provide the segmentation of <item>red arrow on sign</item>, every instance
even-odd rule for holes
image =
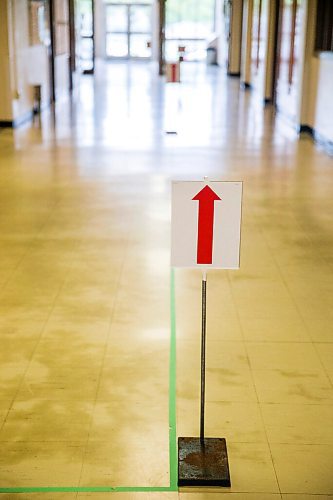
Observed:
[[[214,205],[215,201],[219,201],[222,199],[207,185],[191,200],[199,201],[198,216],[198,228],[197,251],[197,264],[212,264],[213,244],[213,235],[214,213]]]

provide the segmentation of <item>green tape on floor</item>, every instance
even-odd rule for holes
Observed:
[[[55,492],[119,492],[165,492],[176,491],[169,487],[16,487],[18,488],[13,487],[9,488],[0,488],[0,493],[22,493]]]
[[[170,319],[171,323],[170,332],[170,343],[169,388],[169,459],[170,481],[170,491],[177,491],[178,479],[178,461],[177,446],[176,423],[176,321],[175,298],[175,280],[174,269],[171,270],[170,295]]]
[[[170,346],[169,369],[169,462],[170,486],[166,487],[73,487],[0,487],[0,493],[15,493],[64,492],[164,492],[177,491],[178,475],[178,461],[177,450],[176,427],[176,322],[175,299],[175,280],[174,271],[172,268],[170,283],[170,320],[171,324],[170,331]]]

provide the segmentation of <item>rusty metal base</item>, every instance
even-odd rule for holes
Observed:
[[[218,486],[231,487],[226,442],[225,438],[205,438],[203,444],[199,438],[191,437],[180,437],[178,440],[178,486]]]

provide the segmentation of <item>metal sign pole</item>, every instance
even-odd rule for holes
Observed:
[[[200,419],[200,441],[204,444],[205,422],[205,375],[206,353],[206,303],[207,281],[207,275],[206,271],[203,271],[202,282],[202,319],[201,342],[201,396]]]
[[[207,275],[206,270],[203,270],[202,283],[202,312],[201,335],[201,390],[200,413],[200,437],[178,437],[178,486],[220,486],[229,487],[231,486],[226,442],[225,438],[205,438],[205,376],[206,354],[206,316],[207,294]]]

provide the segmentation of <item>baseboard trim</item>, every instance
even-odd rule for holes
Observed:
[[[19,117],[14,120],[0,120],[0,127],[3,128],[15,128],[20,126],[21,125],[30,121],[32,121],[34,115],[33,111],[30,111]]]
[[[8,120],[0,120],[0,127],[3,128],[13,128],[14,126],[14,121]]]
[[[325,152],[331,156],[333,155],[333,141],[325,137],[321,134],[317,132],[314,128],[308,125],[304,124],[300,124],[299,128],[299,132],[300,134],[304,133],[309,135],[314,141],[317,144],[323,148]]]
[[[312,136],[313,137],[315,137],[315,131],[311,126],[304,124],[300,124],[299,129],[299,133],[306,133]]]

